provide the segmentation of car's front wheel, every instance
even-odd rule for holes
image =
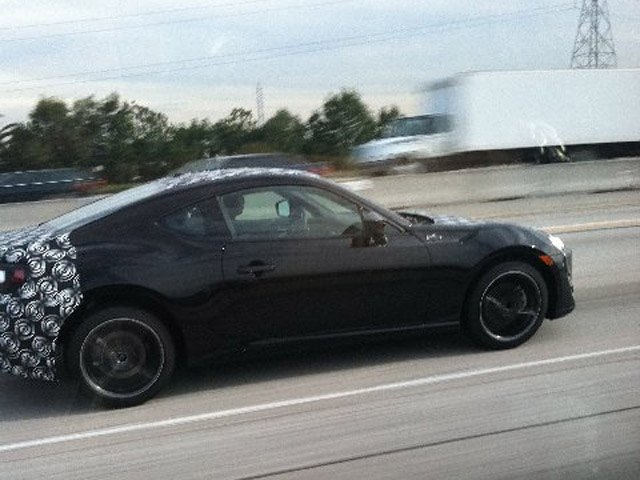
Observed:
[[[548,303],[548,292],[546,284],[538,270],[528,264],[520,262],[507,262],[492,268],[482,276],[473,289],[467,301],[466,316],[463,320],[464,329],[476,343],[490,348],[499,349],[513,348],[525,342],[537,331],[545,317]]]
[[[175,367],[175,348],[170,334],[162,322],[146,311],[134,308],[113,307],[96,312],[88,317],[72,334],[66,353],[67,364],[73,376],[79,380],[84,390],[108,406],[123,407],[138,405],[153,397],[170,378]]]

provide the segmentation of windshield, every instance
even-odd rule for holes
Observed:
[[[449,117],[442,115],[435,116],[406,117],[398,119],[390,123],[383,131],[382,138],[402,137],[407,136],[426,135],[430,135],[449,131]]]
[[[68,231],[96,220],[104,217],[134,203],[142,200],[162,191],[166,188],[165,184],[159,181],[156,181],[136,187],[128,189],[116,194],[99,199],[86,205],[60,216],[46,222],[42,225],[57,231]]]

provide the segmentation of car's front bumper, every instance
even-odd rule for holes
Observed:
[[[572,274],[573,272],[573,260],[572,251],[568,249],[562,254],[552,256],[556,268],[553,269],[554,283],[555,287],[551,297],[553,300],[550,304],[547,316],[550,320],[562,317],[573,311],[575,307],[574,291]]]

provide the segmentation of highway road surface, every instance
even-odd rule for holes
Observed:
[[[611,192],[600,194],[441,207],[437,211],[512,220],[556,229],[574,252],[577,309],[566,318],[545,322],[533,339],[515,350],[495,352],[478,349],[455,331],[407,340],[306,353],[178,372],[173,384],[155,399],[139,407],[122,410],[102,410],[80,396],[73,385],[50,385],[3,376],[0,382],[0,479],[250,479],[428,479],[432,478],[513,479],[640,479],[640,195],[636,192]]]

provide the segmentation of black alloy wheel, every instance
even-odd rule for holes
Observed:
[[[67,360],[71,371],[80,382],[84,390],[108,406],[117,407],[125,407],[140,404],[154,396],[169,379],[175,367],[175,349],[171,337],[164,324],[146,311],[130,308],[109,308],[93,314],[82,323],[72,335],[67,354]]]
[[[538,270],[528,264],[517,262],[508,262],[493,268],[484,275],[473,290],[468,300],[467,317],[464,321],[464,327],[474,341],[489,348],[500,349],[512,348],[525,342],[537,331],[546,315],[548,303],[548,291],[544,280]]]

